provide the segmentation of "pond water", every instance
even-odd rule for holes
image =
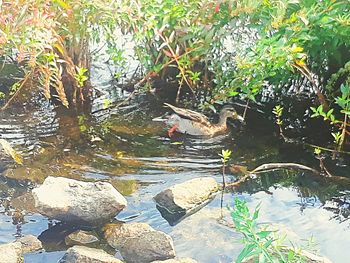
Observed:
[[[259,222],[273,224],[286,231],[290,239],[298,243],[306,243],[311,236],[315,241],[313,248],[334,262],[349,262],[350,231],[348,218],[350,210],[350,191],[348,157],[342,157],[337,165],[330,164],[330,170],[340,178],[321,178],[302,171],[275,171],[263,174],[237,188],[218,195],[205,207],[174,225],[170,225],[161,215],[152,198],[158,193],[169,186],[200,176],[212,177],[221,183],[221,166],[218,154],[223,148],[232,150],[231,164],[246,166],[251,170],[261,164],[271,162],[294,162],[318,168],[318,161],[314,158],[313,149],[296,144],[284,142],[272,132],[276,129],[272,122],[255,116],[244,126],[232,124],[229,133],[213,138],[192,138],[188,136],[176,136],[170,139],[166,136],[166,128],[161,124],[155,123],[151,120],[165,112],[161,102],[151,96],[139,96],[128,105],[107,111],[98,111],[90,116],[78,116],[42,101],[35,109],[27,107],[13,108],[1,113],[0,124],[1,137],[17,145],[25,157],[25,166],[17,167],[2,160],[0,182],[0,243],[10,242],[20,235],[33,234],[43,241],[45,252],[27,254],[24,262],[37,263],[54,263],[62,256],[67,248],[63,242],[64,236],[74,230],[42,216],[14,209],[10,201],[29,190],[48,176],[63,176],[87,181],[102,180],[111,182],[127,199],[129,206],[117,216],[118,220],[133,222],[144,222],[168,234],[173,238],[176,252],[179,257],[191,257],[203,263],[232,262],[242,248],[241,236],[223,222],[221,215],[230,222],[226,207],[232,207],[235,196],[246,200],[251,210],[261,203]],[[92,111],[101,109],[105,98],[117,99],[124,95],[116,88],[112,93],[105,93],[94,101]],[[111,83],[96,71],[95,75],[101,89]],[[237,179],[238,174],[228,174],[227,179],[232,182]]]

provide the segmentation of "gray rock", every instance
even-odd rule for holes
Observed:
[[[78,230],[74,232],[65,237],[65,241],[66,245],[70,246],[75,245],[84,245],[93,244],[99,242],[99,240],[92,232],[80,230]]]
[[[120,252],[124,260],[128,263],[148,263],[157,260],[163,260],[170,259],[175,257],[175,252],[173,244],[171,237],[162,232],[158,231],[151,231],[149,232],[145,232],[141,234],[136,237],[131,238],[127,238],[123,245],[119,249]]]
[[[59,177],[47,177],[41,186],[32,190],[33,197],[35,202],[35,207],[38,212],[51,218],[67,222],[74,223],[100,224],[107,221],[112,218],[122,210],[127,204],[126,199],[110,184],[106,182],[85,182]]]
[[[21,245],[22,253],[34,252],[35,251],[42,249],[42,244],[40,240],[36,237],[32,235],[26,235],[16,240],[14,243],[20,243]]]
[[[76,246],[69,248],[65,254],[59,262],[60,263],[121,263],[123,262],[114,257],[110,255],[104,251],[100,249],[91,248],[80,246]]]
[[[175,259],[170,259],[162,261],[154,261],[151,263],[199,263],[195,260],[190,258],[173,258]]]
[[[36,251],[42,249],[42,245],[40,240],[38,240],[35,236],[29,235],[22,237],[11,243],[4,244],[0,245],[0,263],[20,263],[24,262],[23,255],[25,253]]]
[[[202,207],[210,201],[219,188],[218,184],[213,178],[207,177],[202,178],[196,178],[173,186],[161,192],[154,197],[157,204],[157,208],[161,211],[163,217],[168,220],[171,225],[184,216],[193,213]]]
[[[24,261],[23,257],[22,256],[22,247],[21,243],[18,243],[14,242],[12,243],[11,243],[0,245],[0,263],[23,263]]]
[[[110,246],[114,248],[119,249],[125,242],[128,238],[132,238],[137,237],[146,232],[155,231],[152,227],[147,224],[143,223],[114,223],[112,224],[108,224],[104,226],[104,234],[105,238]]]

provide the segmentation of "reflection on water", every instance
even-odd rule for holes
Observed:
[[[49,237],[72,231],[67,229],[49,228],[51,222],[43,216],[16,209],[11,206],[11,199],[33,187],[33,183],[40,183],[49,175],[62,176],[84,180],[103,180],[111,182],[127,199],[128,207],[117,216],[119,220],[146,222],[156,229],[164,231],[173,237],[177,254],[181,257],[192,257],[203,263],[222,262],[231,262],[241,249],[240,236],[228,227],[230,219],[225,208],[221,212],[220,205],[220,194],[211,202],[199,211],[172,226],[162,217],[153,200],[154,196],[165,188],[201,176],[213,177],[221,182],[221,167],[219,153],[223,148],[232,150],[232,163],[252,169],[261,164],[269,162],[295,162],[318,168],[318,164],[312,153],[297,145],[285,144],[265,130],[267,124],[257,126],[252,129],[248,126],[241,129],[232,129],[230,133],[219,137],[198,139],[185,136],[177,136],[170,139],[166,137],[166,130],[161,124],[151,122],[152,118],[160,115],[165,111],[157,101],[146,99],[141,100],[137,106],[98,112],[91,118],[82,118],[43,103],[36,111],[19,109],[1,114],[0,123],[1,137],[9,140],[27,155],[24,167],[9,166],[0,179],[1,202],[0,217],[0,243],[10,242],[18,235],[29,234],[40,235],[48,252],[26,254],[26,262],[48,263],[55,262],[62,256],[66,247],[52,241]],[[246,200],[252,209],[261,202],[261,222],[280,224],[293,231],[300,240],[314,236],[321,253],[327,256],[335,262],[346,262],[350,255],[348,248],[350,241],[348,216],[350,209],[349,201],[350,187],[346,177],[338,178],[320,178],[307,173],[290,171],[276,171],[263,174],[248,182],[233,191],[223,193],[223,207],[233,206],[233,198],[237,196]],[[349,173],[349,168],[343,167],[333,171],[342,175]],[[240,174],[230,174],[227,181],[235,181]],[[14,220],[17,213],[23,213],[23,220]],[[225,215],[226,224],[222,223],[221,213]]]

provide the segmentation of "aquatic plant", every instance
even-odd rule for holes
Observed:
[[[234,208],[229,208],[233,222],[235,226],[235,230],[239,232],[243,235],[243,242],[245,246],[234,262],[239,263],[249,259],[249,262],[277,262],[281,263],[284,262],[289,263],[296,262],[300,263],[303,262],[307,262],[306,258],[302,255],[302,250],[294,246],[290,247],[283,245],[285,238],[278,235],[275,230],[271,230],[271,228],[267,226],[261,226],[257,223],[258,215],[259,217],[260,206],[257,206],[252,215],[250,212],[246,202],[238,198],[234,198]]]
[[[224,150],[224,148],[219,155],[221,157],[222,167],[222,179],[224,189],[226,185],[225,178],[225,172],[227,163],[231,156],[231,150],[226,150],[228,149]]]

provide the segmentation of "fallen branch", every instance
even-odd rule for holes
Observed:
[[[295,163],[268,163],[259,166],[249,173],[256,173],[267,172],[272,170],[283,169],[294,169],[305,170],[313,173],[314,174],[318,175],[321,173],[315,169],[311,168],[307,166]]]
[[[253,170],[248,172],[242,177],[237,181],[232,183],[226,183],[226,187],[236,187],[243,183],[249,179],[251,179],[254,175],[275,170],[284,169],[293,169],[304,170],[312,173],[319,176],[321,173],[315,169],[311,168],[307,166],[295,163],[268,163],[259,166]]]

